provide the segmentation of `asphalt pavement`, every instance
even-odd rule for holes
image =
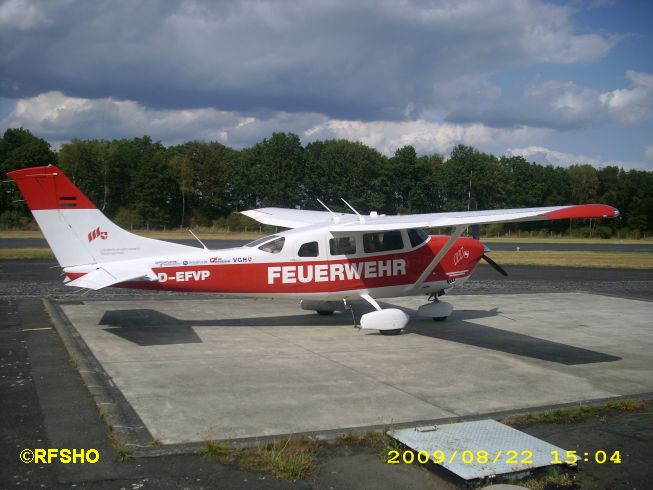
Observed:
[[[503,251],[512,251],[518,248],[522,251],[540,251],[544,250],[557,251],[591,251],[614,252],[653,252],[653,243],[634,243],[624,244],[616,243],[606,240],[606,243],[577,243],[537,242],[493,242],[487,244],[492,250]],[[48,248],[47,240],[36,238],[2,238],[0,242],[0,249],[27,248]],[[246,244],[248,240],[209,240],[203,240],[209,249],[216,249],[236,247]],[[173,239],[168,241],[186,245],[199,247],[198,241],[191,239]]]
[[[0,261],[0,435],[0,488],[209,488],[455,488],[451,482],[423,468],[405,465],[394,467],[385,465],[370,448],[343,445],[321,447],[314,475],[308,480],[295,483],[277,479],[266,473],[244,470],[189,454],[131,458],[122,462],[112,445],[110,435],[87,385],[82,381],[76,359],[70,357],[43,307],[41,296],[49,295],[73,302],[80,299],[127,299],[137,296],[152,300],[208,297],[204,295],[180,295],[116,289],[85,294],[62,285],[62,276],[54,260]],[[653,440],[653,417],[650,413],[617,414],[603,419],[594,419],[578,424],[548,424],[522,429],[562,447],[597,450],[620,449],[627,458],[621,466],[585,465],[573,475],[582,490],[646,488],[650,483],[653,454],[648,450]],[[509,278],[500,277],[489,267],[481,266],[470,281],[454,294],[566,292],[583,292],[653,301],[653,270],[577,269],[529,267],[508,267]],[[42,465],[21,463],[17,455],[22,448],[67,447],[97,448],[102,454],[102,463],[91,466],[54,464]],[[452,331],[450,335],[464,337],[466,333]],[[441,342],[453,342],[454,338],[443,338]]]
[[[653,300],[653,269],[608,269],[520,266],[505,266],[508,277],[501,276],[489,266],[481,263],[472,276],[461,288],[451,290],[451,294],[482,294],[499,293],[503,294],[543,292],[589,292],[628,298]],[[112,288],[96,291],[86,291],[64,286],[62,273],[55,260],[0,260],[0,298],[25,297],[40,297],[47,294],[63,297],[105,298],[128,297],[137,294],[143,296],[168,297],[181,296],[176,293],[135,291],[126,289]],[[196,296],[206,297],[205,293]]]

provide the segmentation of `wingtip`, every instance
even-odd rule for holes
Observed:
[[[582,205],[573,205],[545,213],[543,214],[550,219],[570,219],[574,218],[578,219],[595,218],[614,218],[619,216],[619,211],[615,208],[611,206],[603,204],[584,204]]]

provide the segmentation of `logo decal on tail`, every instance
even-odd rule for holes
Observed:
[[[108,237],[108,232],[104,231],[101,231],[100,227],[97,227],[97,228],[88,233],[88,239],[89,243],[99,237],[103,240],[106,240]]]

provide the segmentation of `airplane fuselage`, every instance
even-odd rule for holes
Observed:
[[[412,247],[407,231],[401,231],[401,243],[395,245],[399,249],[383,252],[366,252],[365,240],[372,234],[355,233],[347,236],[356,252],[347,254],[333,254],[328,241],[334,239],[330,233],[324,233],[317,240],[315,233],[307,236],[290,231],[262,241],[260,246],[250,246],[213,250],[198,249],[196,253],[137,260],[139,266],[150,268],[156,276],[156,281],[131,281],[118,285],[123,287],[165,291],[200,292],[261,296],[337,300],[371,293],[375,297],[393,297],[419,293],[430,293],[448,289],[468,279],[482,256],[485,247],[479,241],[469,238],[459,238],[417,291],[412,288],[420,275],[450,237],[442,235],[425,236],[423,242]],[[91,271],[83,266],[65,268],[66,275],[73,280]],[[265,251],[265,244],[284,238],[283,249],[276,254]],[[301,256],[302,247],[309,243],[314,244],[309,257]]]

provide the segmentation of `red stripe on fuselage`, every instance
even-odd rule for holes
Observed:
[[[351,290],[368,289],[414,284],[448,239],[448,236],[432,236],[428,244],[410,252],[395,253],[365,257],[348,260],[297,261],[235,264],[212,264],[171,267],[156,267],[152,270],[159,276],[160,282],[143,281],[122,283],[116,286],[144,289],[195,292],[273,294],[333,293]],[[452,278],[466,277],[472,272],[483,254],[484,248],[480,242],[469,238],[459,238],[425,282],[442,281]],[[72,280],[82,274],[68,274]]]

